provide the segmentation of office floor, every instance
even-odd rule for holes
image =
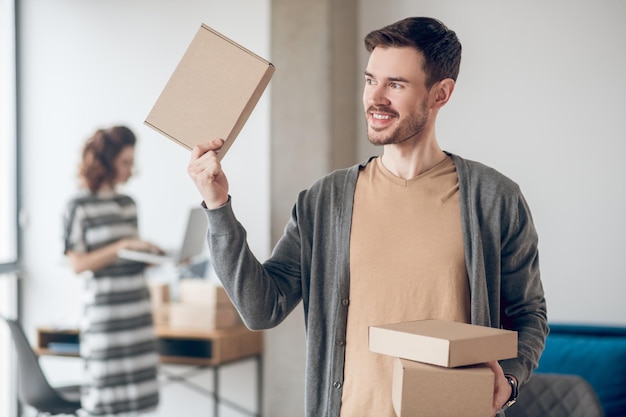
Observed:
[[[213,411],[213,400],[210,396],[178,381],[169,381],[161,375],[160,405],[156,411],[145,415],[147,417],[170,417],[179,415],[184,410],[185,415],[209,417],[215,417]],[[223,366],[220,370],[220,393],[222,397],[239,405],[245,409],[256,412],[256,363],[254,358]],[[82,363],[79,358],[49,357],[41,357],[42,368],[52,384],[71,384],[80,382]],[[188,377],[189,381],[209,391],[213,390],[213,370],[208,368],[197,371],[186,365],[169,365],[162,365],[163,374],[173,375],[194,374]],[[247,414],[238,411],[222,403],[219,409],[219,417],[245,417]],[[31,409],[25,409],[21,417],[31,417],[37,414]]]

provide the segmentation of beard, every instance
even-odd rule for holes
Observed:
[[[389,128],[380,129],[367,126],[368,140],[374,145],[380,146],[385,145],[398,144],[408,140],[424,131],[429,119],[426,100],[424,100],[421,105],[419,111],[410,115],[403,120],[399,120],[399,125],[386,134],[383,132]],[[378,111],[390,114],[397,118],[399,114],[387,106],[370,106],[367,110],[366,114],[372,111]]]

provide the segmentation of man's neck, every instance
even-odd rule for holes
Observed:
[[[430,140],[417,142],[413,141],[407,141],[400,144],[386,145],[381,160],[383,164],[390,172],[399,177],[407,180],[415,177],[427,171],[445,159],[446,155],[439,146],[435,138],[433,136]]]

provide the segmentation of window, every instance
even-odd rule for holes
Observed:
[[[18,242],[18,224],[17,220],[18,204],[17,148],[16,131],[16,59],[15,0],[0,0],[0,92],[0,162],[0,316],[15,317],[18,310],[17,302]],[[17,416],[17,405],[15,387],[16,373],[14,365],[12,342],[6,325],[0,322],[0,417]]]
[[[0,135],[0,265],[16,263],[17,258],[17,222],[16,159],[16,152],[15,79],[15,31],[13,2],[7,0],[1,0],[0,17],[0,90]]]

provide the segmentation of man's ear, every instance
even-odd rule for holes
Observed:
[[[441,108],[447,103],[451,96],[453,92],[455,85],[455,81],[449,78],[440,81],[433,86],[431,93],[433,96],[433,106],[437,108]]]

